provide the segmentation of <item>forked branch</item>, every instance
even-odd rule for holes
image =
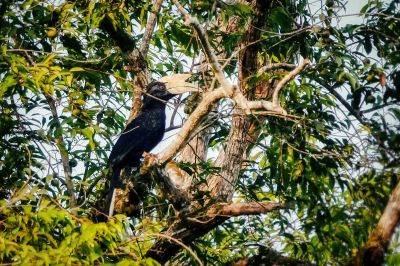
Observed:
[[[226,78],[218,61],[216,56],[212,50],[205,31],[197,19],[190,15],[177,0],[171,0],[175,5],[184,18],[186,23],[193,26],[197,34],[202,45],[207,58],[212,67],[216,78],[221,86],[218,88],[208,92],[204,93],[202,100],[194,111],[182,127],[174,142],[170,145],[159,155],[160,163],[164,163],[172,159],[187,143],[193,130],[197,127],[202,118],[207,114],[213,104],[223,98],[230,98],[235,101],[239,108],[244,109],[247,114],[251,114],[253,109],[262,109],[280,114],[286,115],[286,111],[279,105],[279,93],[285,84],[295,77],[298,74],[310,63],[308,59],[303,60],[300,65],[296,67],[290,72],[279,82],[272,102],[268,101],[248,101],[241,91]]]

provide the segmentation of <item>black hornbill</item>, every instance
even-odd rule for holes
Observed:
[[[108,162],[112,172],[112,178],[110,184],[109,192],[106,201],[105,214],[112,217],[114,209],[115,191],[120,182],[120,173],[123,168],[127,166],[139,168],[142,154],[151,150],[162,140],[164,133],[166,116],[165,112],[166,102],[177,94],[169,93],[164,82],[153,81],[147,87],[147,92],[143,98],[143,105],[141,111],[137,117],[128,124],[111,151]]]

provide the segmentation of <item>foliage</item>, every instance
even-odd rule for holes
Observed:
[[[3,263],[27,265],[89,265],[100,264],[133,265],[160,265],[152,259],[140,259],[140,247],[126,233],[127,220],[123,217],[118,216],[106,223],[94,223],[90,220],[82,216],[76,216],[60,206],[50,198],[38,191],[30,193],[25,189],[17,192],[18,198],[12,198],[10,202],[1,201],[1,216],[2,222],[0,236],[0,245],[1,249],[0,258]],[[40,200],[34,200],[37,195],[41,195]]]
[[[343,25],[340,21],[347,1],[329,1],[317,7],[309,1],[274,1],[259,41],[261,65],[272,63],[298,63],[300,58],[310,58],[312,65],[284,88],[280,103],[292,116],[285,119],[261,114],[253,119],[263,121],[256,126],[259,134],[246,152],[248,167],[242,170],[236,188],[235,201],[279,201],[287,203],[293,208],[267,215],[230,219],[194,243],[192,247],[201,260],[213,264],[226,263],[240,257],[253,255],[263,248],[274,248],[291,257],[311,260],[319,265],[341,264],[347,261],[366,239],[382,213],[391,191],[399,181],[400,123],[400,30],[399,1],[368,1],[359,13],[364,23]],[[140,44],[151,6],[151,1],[64,1],[27,0],[0,3],[0,199],[0,261],[4,263],[35,264],[93,264],[106,263],[122,265],[158,265],[155,261],[141,257],[153,242],[147,235],[156,234],[174,217],[165,199],[152,189],[143,204],[145,218],[140,221],[119,216],[107,223],[94,223],[92,211],[101,197],[108,154],[115,139],[124,127],[132,96],[133,74],[125,70],[129,63],[127,52]],[[202,48],[191,28],[185,24],[170,2],[164,2],[157,18],[157,27],[152,38],[150,52],[146,59],[154,78],[174,72],[188,72],[192,59],[198,63]],[[249,5],[197,0],[180,2],[207,27],[207,34],[216,53],[232,56],[225,68],[226,75],[235,80],[238,74],[236,54],[246,32],[247,22],[254,15]],[[224,149],[231,123],[231,105],[223,101],[219,106],[219,120],[213,124],[209,154]],[[254,90],[257,84],[277,81],[287,74],[288,69],[253,74],[246,82],[248,91]],[[202,180],[216,170],[211,159],[198,165],[187,166],[186,170]],[[111,21],[119,37],[129,35],[130,43],[117,43],[101,28],[105,20]],[[175,262],[188,264],[194,260],[190,252],[184,251],[174,258]],[[399,256],[394,242],[386,262],[395,266]],[[231,17],[237,17],[237,31],[228,34],[225,28]],[[143,236],[140,243],[126,233],[128,227],[138,236]],[[74,194],[77,205],[71,209]]]

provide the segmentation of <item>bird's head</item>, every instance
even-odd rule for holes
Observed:
[[[199,92],[199,86],[196,82],[192,82],[186,81],[193,76],[191,75],[193,74],[173,74],[169,76],[165,76],[159,79],[159,82],[163,82],[165,85],[167,90],[171,93],[177,95],[175,94],[180,94],[188,92]]]
[[[198,84],[194,83],[187,82],[186,80],[191,77],[191,74],[173,74],[170,76],[162,77],[160,80],[149,83],[147,87],[147,91],[144,100],[144,104],[149,103],[156,101],[167,101],[176,95],[181,94],[188,92],[198,92]]]
[[[154,82],[149,83],[147,87],[147,96],[145,96],[145,98],[149,98],[149,101],[151,97],[151,99],[167,101],[176,95],[172,93],[171,93],[167,90],[166,85],[162,82],[156,81],[152,81]]]

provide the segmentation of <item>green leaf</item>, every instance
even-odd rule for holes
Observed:
[[[69,70],[72,72],[83,72],[86,70],[81,67],[74,67]]]

